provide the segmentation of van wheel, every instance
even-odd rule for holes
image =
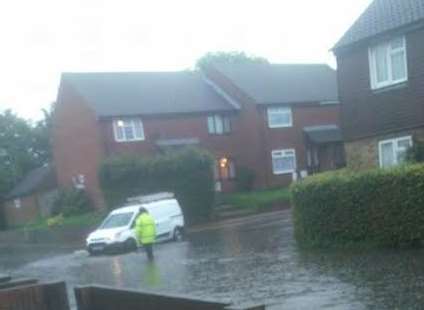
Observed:
[[[125,250],[131,252],[136,251],[137,249],[137,244],[135,240],[133,239],[128,239],[125,243]]]
[[[177,226],[174,230],[173,235],[173,241],[182,241],[183,239],[183,233],[182,228],[178,227]]]

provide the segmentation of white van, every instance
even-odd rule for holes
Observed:
[[[91,254],[108,251],[131,251],[137,249],[137,245],[135,229],[135,223],[138,216],[140,207],[144,208],[151,214],[155,221],[156,225],[156,240],[159,241],[173,240],[177,241],[181,240],[184,229],[184,217],[180,206],[172,193],[159,193],[150,195],[129,198],[126,206],[116,209],[109,214],[97,230],[91,233],[86,240],[87,250]]]

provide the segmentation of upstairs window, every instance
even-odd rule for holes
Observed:
[[[140,141],[145,140],[143,125],[141,119],[137,118],[129,118],[125,119],[114,120],[113,122],[115,141],[120,142],[125,142]]]
[[[231,132],[231,129],[230,120],[229,116],[216,114],[217,115],[212,115],[208,117],[208,130],[209,134],[220,135],[227,134]]]
[[[389,86],[407,81],[407,62],[406,41],[404,37],[400,37],[383,43],[370,48],[369,53],[370,77],[372,89],[376,89]]]
[[[406,157],[406,153],[408,149],[412,146],[412,136],[403,137],[394,139],[379,141],[379,155],[380,167],[385,168],[397,165],[405,161]]]
[[[269,108],[267,109],[268,121],[269,128],[277,128],[288,127],[292,127],[292,111],[290,107],[279,107],[275,108]]]
[[[273,172],[275,175],[282,174],[287,174],[292,173],[296,171],[296,157],[295,150],[293,149],[287,149],[285,150],[276,150],[272,151],[272,162]]]

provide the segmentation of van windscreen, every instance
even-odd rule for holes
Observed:
[[[103,229],[117,228],[129,225],[129,223],[133,216],[133,212],[128,212],[126,213],[112,214],[104,221],[100,228]]]

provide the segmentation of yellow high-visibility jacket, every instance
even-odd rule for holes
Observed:
[[[143,213],[137,218],[136,223],[136,235],[139,243],[143,245],[147,244],[151,244],[155,242],[156,232],[156,228],[155,223],[153,218],[150,214],[146,213]]]

